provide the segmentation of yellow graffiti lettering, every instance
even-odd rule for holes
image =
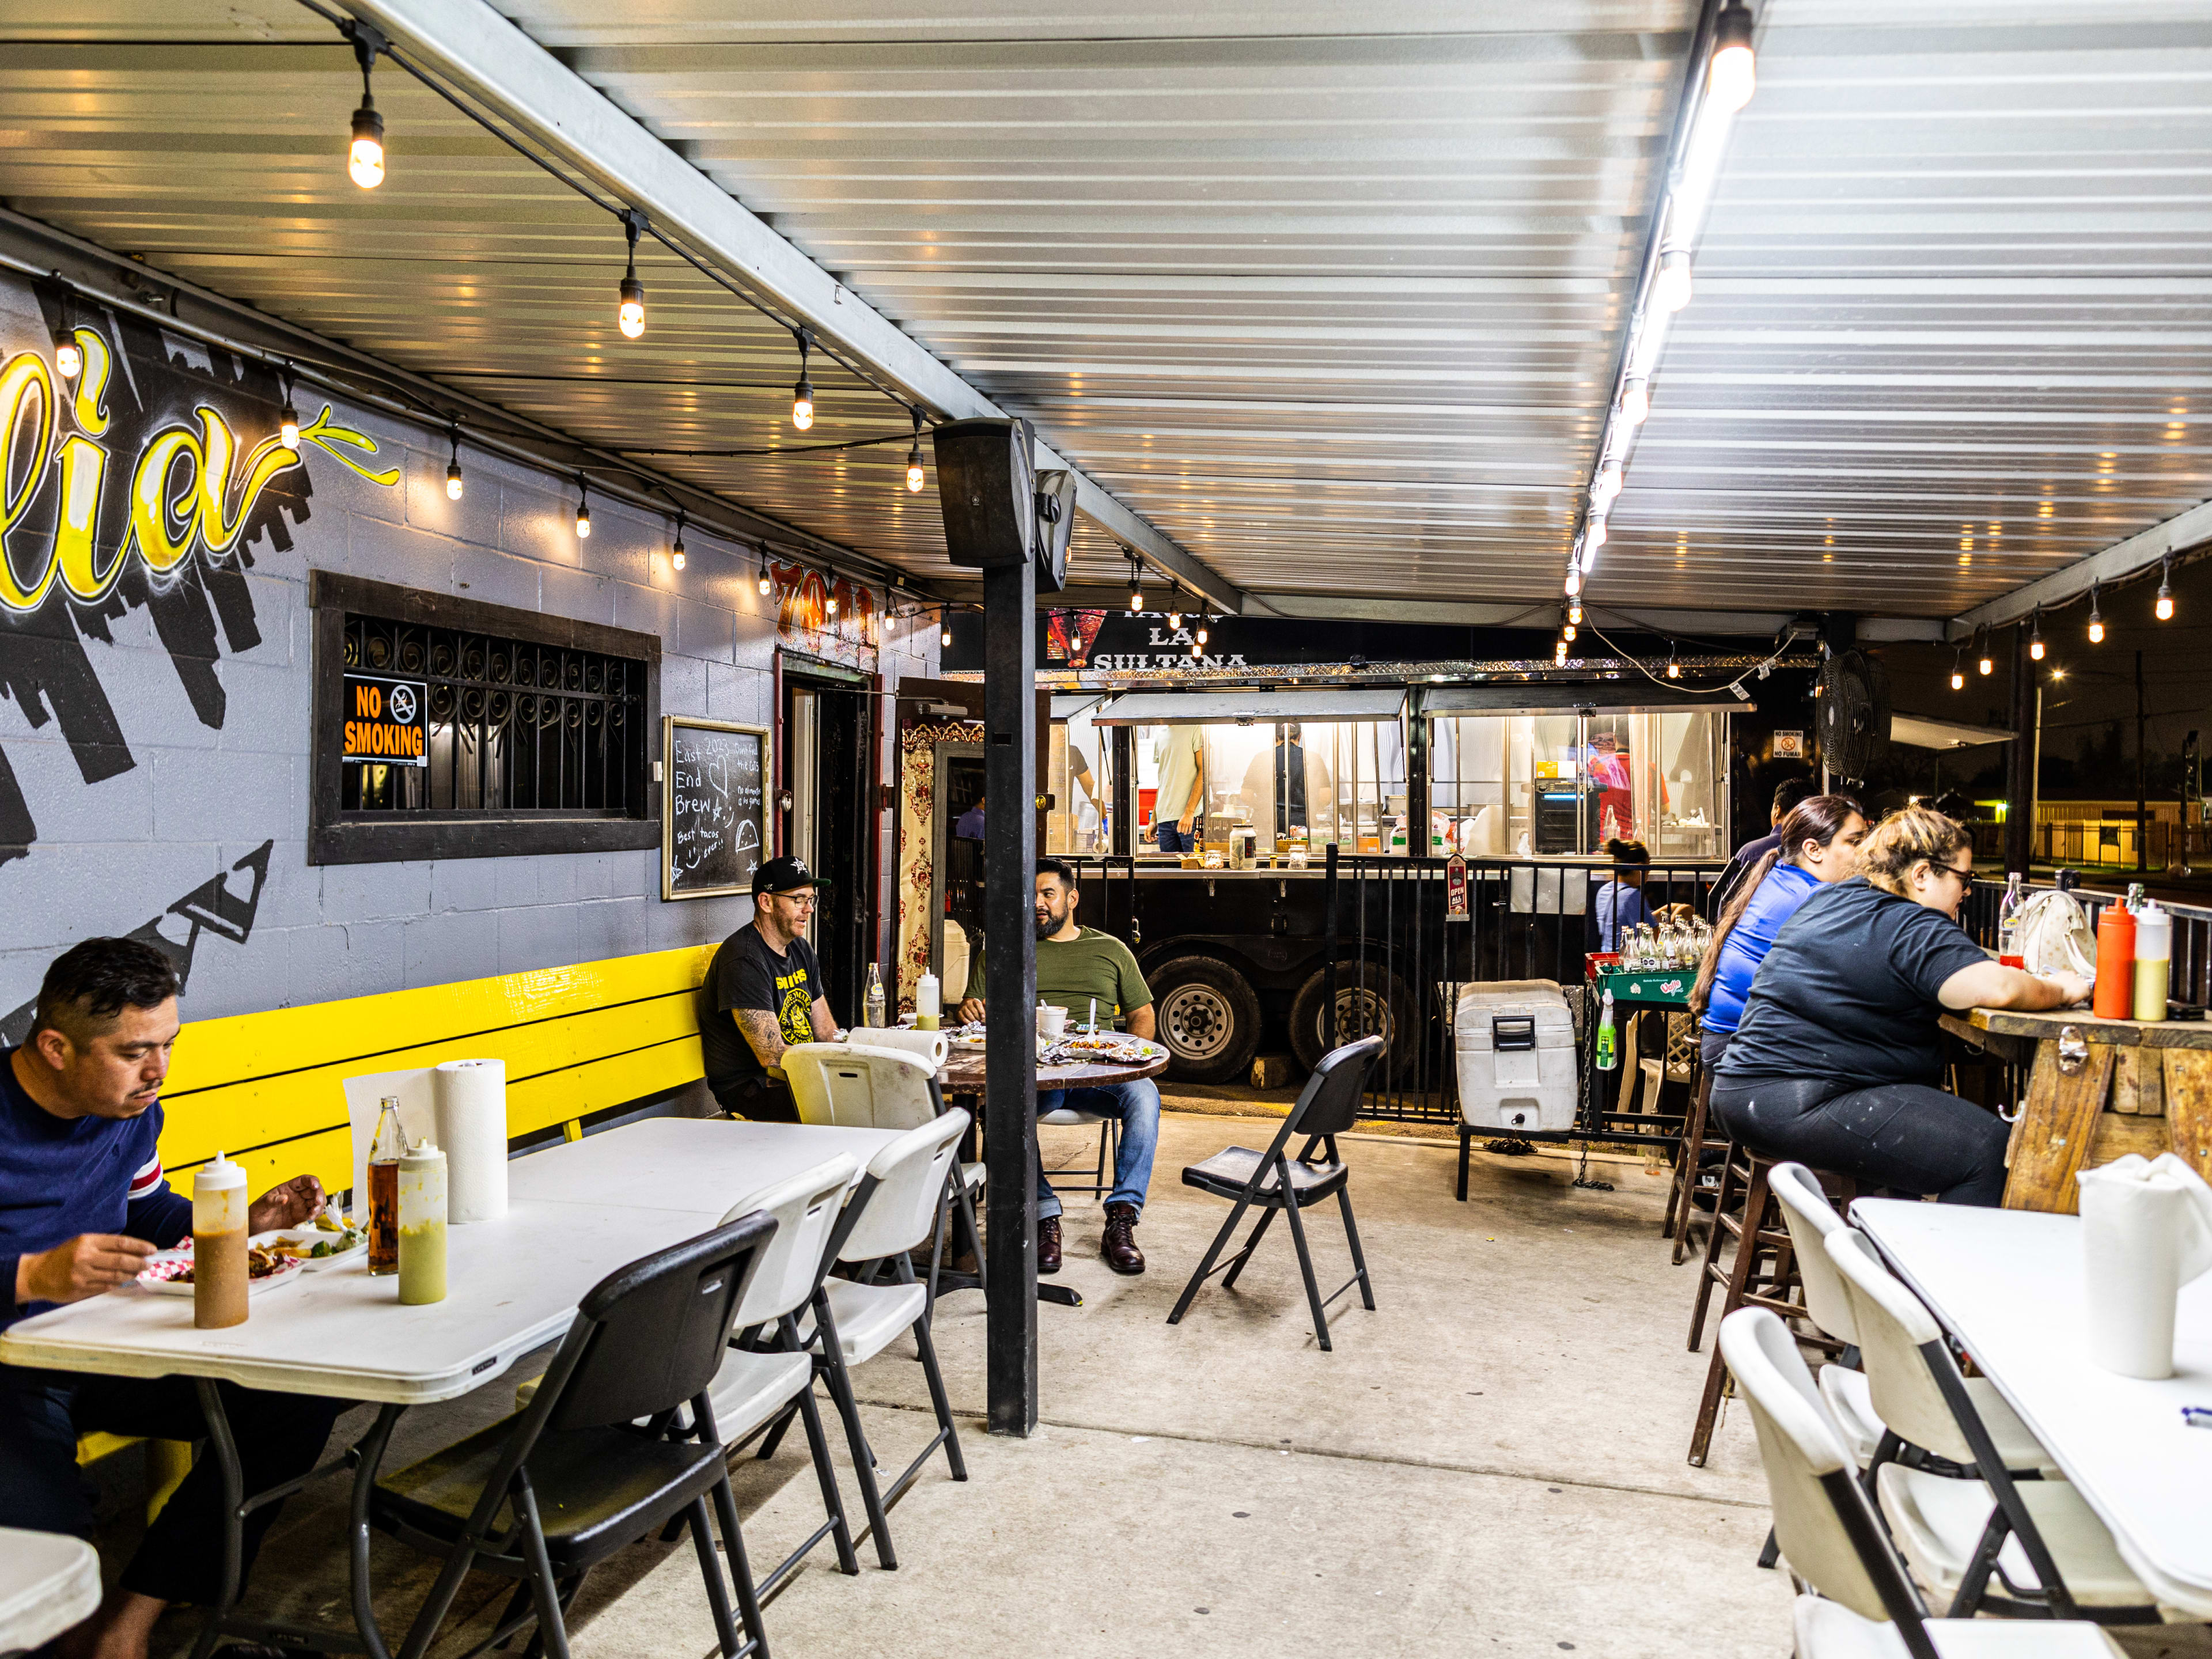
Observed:
[[[173,427],[159,433],[147,446],[135,470],[131,491],[131,540],[152,571],[161,574],[176,567],[191,552],[196,525],[195,501],[205,459],[198,439],[188,430]],[[179,459],[188,463],[190,475],[173,497],[169,492],[168,479]]]
[[[373,471],[356,461],[338,446],[356,449],[367,457],[374,457],[379,452],[375,441],[363,434],[333,423],[331,405],[325,404],[313,423],[301,430],[302,442],[312,442],[367,481],[387,487],[397,485],[401,477],[401,469],[396,466],[382,471]]]
[[[6,544],[6,536],[28,508],[45,477],[57,422],[52,373],[43,357],[24,351],[0,368],[0,607],[16,611],[33,611],[44,601],[57,573],[52,545],[46,550],[44,565],[28,582],[19,580]],[[35,400],[29,463],[19,481],[7,468],[20,449],[26,426],[26,410]]]
[[[103,447],[78,434],[64,441],[58,459],[61,491],[54,540],[54,559],[66,590],[77,599],[94,603],[105,597],[125,568],[124,550],[119,546],[104,572],[98,568],[99,553],[94,537],[108,455]]]
[[[216,410],[202,404],[195,410],[201,426],[203,464],[199,479],[198,514],[199,537],[212,555],[226,555],[236,544],[252,509],[267,484],[283,471],[304,464],[297,453],[285,448],[276,436],[264,441],[246,459],[244,476],[237,490],[235,511],[227,516],[231,468],[237,452],[237,440]]]
[[[106,434],[111,420],[103,398],[112,368],[112,358],[104,337],[92,328],[78,327],[72,331],[83,358],[83,366],[77,379],[73,398],[75,417],[78,427],[94,439]]]

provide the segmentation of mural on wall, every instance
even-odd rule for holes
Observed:
[[[916,983],[931,962],[932,849],[934,845],[936,749],[942,743],[983,743],[985,728],[980,721],[953,720],[935,723],[921,722],[903,726],[900,732],[898,899],[895,997],[898,1012],[911,1012]]]
[[[216,876],[188,893],[127,936],[161,950],[175,963],[180,993],[185,988],[202,933],[211,932],[235,945],[246,945],[253,927],[274,844],[270,840],[234,864],[228,872]],[[35,997],[0,1018],[0,1045],[15,1046],[26,1040],[35,1009]]]
[[[871,587],[842,576],[831,577],[799,564],[773,561],[768,566],[779,596],[779,632],[796,648],[815,657],[872,672],[876,672],[879,643],[879,612]],[[835,615],[829,614],[831,596],[836,599]]]
[[[247,571],[260,537],[283,552],[310,515],[309,453],[330,458],[380,486],[398,485],[401,469],[376,467],[376,441],[339,423],[325,404],[288,447],[277,428],[286,393],[274,370],[140,319],[15,278],[0,279],[0,698],[14,702],[33,729],[56,724],[87,787],[124,775],[137,765],[87,645],[114,643],[112,627],[133,610],[146,609],[195,718],[216,731],[226,721],[226,693],[214,666],[221,654],[248,653],[263,642]],[[35,816],[0,745],[0,864],[25,856],[38,836]]]

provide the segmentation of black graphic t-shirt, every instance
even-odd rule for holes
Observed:
[[[699,991],[699,1017],[706,1081],[718,1097],[733,1086],[762,1078],[766,1071],[732,1018],[734,1010],[757,1010],[773,1014],[787,1044],[814,1041],[811,1007],[822,993],[818,959],[805,939],[794,939],[783,956],[773,951],[757,927],[749,923],[726,939],[716,953]]]

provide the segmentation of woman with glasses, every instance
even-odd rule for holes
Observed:
[[[1970,841],[1961,826],[1927,808],[1910,807],[1887,816],[1858,848],[1858,877],[1814,890],[1780,931],[1755,975],[1739,1023],[1715,1073],[1710,1108],[1730,1136],[1759,1154],[1854,1177],[1863,1187],[1938,1195],[1942,1201],[1996,1206],[2002,1198],[2007,1127],[1994,1115],[1942,1090],[1942,1012],[1978,1006],[2036,1012],[2086,1000],[2091,983],[2072,974],[2044,978],[2001,965],[1969,939],[1955,920],[1973,878]]]

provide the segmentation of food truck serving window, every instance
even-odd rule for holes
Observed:
[[[1139,853],[1163,852],[1162,826],[1188,827],[1194,854],[1229,850],[1238,831],[1249,828],[1259,853],[1336,842],[1346,851],[1407,853],[1407,774],[1402,690],[1357,688],[1332,691],[1132,694],[1115,699],[1092,718],[1095,726],[1133,725]]]
[[[1537,710],[1490,713],[1444,712],[1433,699],[1427,707],[1432,851],[1460,850],[1470,857],[1592,856],[1613,838],[1641,840],[1656,859],[1707,859],[1723,854],[1723,827],[1727,822],[1727,713],[1703,708],[1650,711]]]
[[[1110,851],[1113,757],[1106,732],[1097,726],[1092,718],[1105,698],[1104,693],[1054,696],[1052,700],[1047,787],[1053,803],[1046,816],[1044,851],[1051,855],[1095,855]]]

